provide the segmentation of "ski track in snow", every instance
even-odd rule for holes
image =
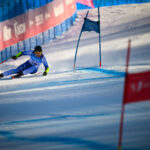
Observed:
[[[98,48],[98,35],[93,32],[84,32],[81,37],[76,66],[76,70],[73,70],[73,62],[78,36],[82,26],[83,20],[87,10],[78,11],[78,16],[74,25],[64,35],[49,43],[43,46],[44,52],[50,66],[50,72],[45,78],[41,75],[44,70],[43,66],[41,66],[37,75],[28,75],[21,78],[12,80],[8,77],[0,79],[0,150],[24,150],[28,149],[45,150],[49,149],[68,150],[92,149],[95,150],[117,150],[119,130],[121,107],[123,95],[124,82],[127,44],[129,38],[132,40],[131,45],[131,50],[129,72],[138,72],[150,70],[150,3],[145,4],[124,5],[108,7],[104,7],[100,9],[101,16],[102,68],[97,67],[99,63]],[[124,150],[149,150],[150,146],[149,142],[150,136],[150,101],[130,104],[125,107],[124,125],[122,146]],[[10,59],[6,62],[0,65],[0,73],[16,67],[28,59],[28,56],[22,56],[15,61]],[[97,21],[97,9],[90,9],[89,18]]]

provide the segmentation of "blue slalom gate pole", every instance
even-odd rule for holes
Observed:
[[[82,32],[84,26],[84,22],[82,28],[82,29],[81,29],[78,40],[77,44],[76,49],[74,60],[74,70],[75,68],[76,61],[77,53],[78,49],[81,36]],[[85,18],[87,18],[89,12],[88,10]]]

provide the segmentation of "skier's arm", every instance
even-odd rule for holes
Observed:
[[[10,57],[15,60],[19,57],[23,55],[30,55],[32,52],[32,50],[27,50],[29,51],[19,52],[17,55]]]
[[[44,55],[42,62],[43,60],[43,64],[45,68],[45,71],[43,72],[43,76],[46,76],[48,73],[50,69],[49,67],[46,59]]]

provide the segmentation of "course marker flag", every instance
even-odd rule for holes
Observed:
[[[97,21],[98,22],[94,21],[93,21],[87,18],[84,18],[84,25],[82,31],[82,32],[87,31],[94,31],[98,33],[99,33],[99,22]]]
[[[93,31],[99,34],[99,64],[101,68],[101,41],[100,28],[101,30],[100,25],[100,9],[98,6],[98,21],[94,21],[87,18],[89,13],[89,11],[87,11],[85,18],[84,16],[84,21],[80,32],[76,48],[74,60],[74,70],[76,66],[76,64],[77,54],[79,46],[80,39],[82,34],[82,32],[88,31],[89,32]]]
[[[121,112],[120,127],[119,135],[118,150],[121,150],[122,148],[122,142],[123,126],[124,114],[125,104],[136,102],[144,101],[146,100],[150,100],[150,71],[143,72],[139,73],[128,73],[129,60],[130,54],[131,40],[129,40],[128,43],[127,59],[126,62],[126,73],[125,78],[124,91],[124,95],[123,99]]]
[[[77,3],[80,3],[84,5],[88,6],[92,8],[94,8],[94,5],[93,0],[76,0]]]
[[[131,74],[127,74],[126,79],[126,84],[124,93],[125,92],[124,104],[129,103],[141,101],[150,100],[150,71],[145,72]]]

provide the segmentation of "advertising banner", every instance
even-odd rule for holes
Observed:
[[[56,0],[52,2],[39,8],[37,8],[33,10],[31,10],[26,13],[9,20],[2,22],[0,22],[0,51],[3,50],[3,49],[26,39],[34,36],[51,28],[61,23],[74,14],[76,10],[76,1],[74,0]]]

